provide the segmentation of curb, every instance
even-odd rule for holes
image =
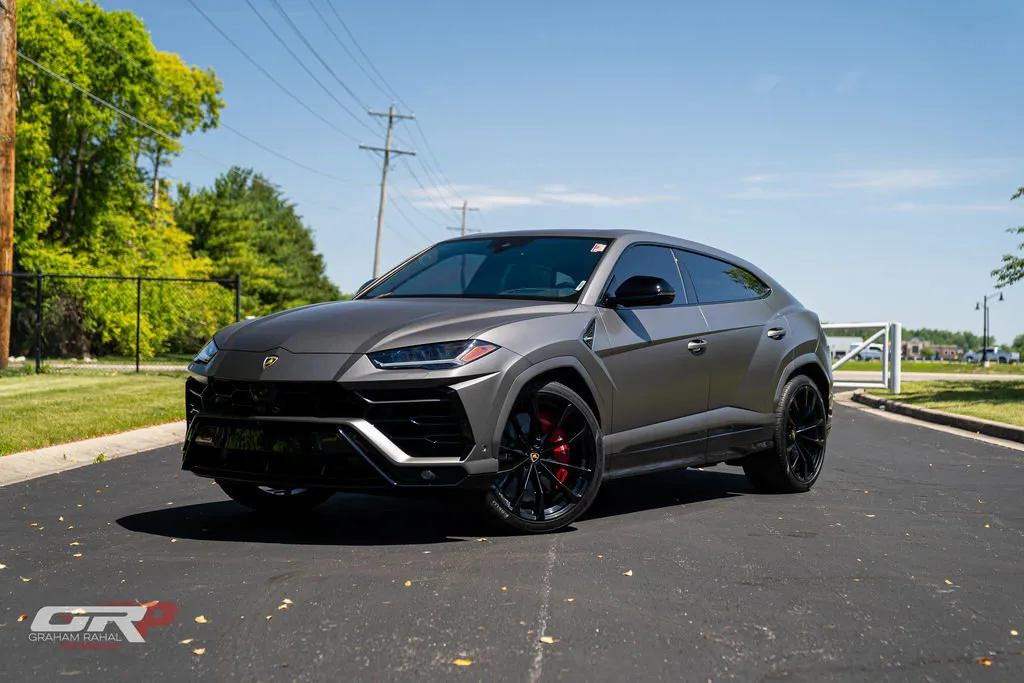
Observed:
[[[879,398],[857,391],[851,397],[852,401],[874,408],[924,421],[947,426],[1019,443],[1024,443],[1024,428],[984,419],[965,416],[927,408],[913,406],[891,399]]]
[[[12,454],[0,457],[0,487],[22,482],[72,469],[175,444],[183,441],[185,434],[185,421],[175,422],[104,436]]]

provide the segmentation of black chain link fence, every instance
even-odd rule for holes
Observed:
[[[33,363],[37,373],[45,366],[49,370],[89,367],[101,369],[182,370],[219,328],[241,319],[241,276],[230,279],[207,279],[141,276],[68,274],[15,272],[0,274],[0,278],[13,278],[13,287],[10,354],[13,368]]]

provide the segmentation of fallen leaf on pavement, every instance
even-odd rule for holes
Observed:
[[[991,666],[992,662],[991,658],[985,657],[981,657],[977,659],[978,663],[984,666]]]
[[[404,584],[407,588],[408,587],[412,585],[412,583],[410,580],[406,580]]]
[[[20,576],[19,578],[24,582],[29,582],[33,579]]]
[[[0,569],[5,569],[7,566],[4,564],[0,564]]]
[[[544,635],[546,636],[541,636],[539,640],[544,643],[549,644],[553,644],[560,641],[549,635]]]
[[[179,540],[175,538],[173,538],[169,540],[171,543],[175,543]]]
[[[483,538],[477,538],[476,541],[479,542],[490,542],[490,539],[481,537]]]
[[[61,516],[58,518],[58,522],[63,522],[64,520],[63,516]]]
[[[191,643],[195,639],[191,638],[187,638],[180,641],[179,640],[179,644],[187,644]]]
[[[987,523],[983,526],[986,528],[990,528],[990,524]]]
[[[565,599],[566,602],[574,602],[575,599],[570,597]]]
[[[153,600],[155,601],[151,601],[143,603],[137,603],[141,606],[148,608],[154,607],[159,604],[159,600]]]
[[[953,585],[951,581],[947,579],[944,580],[946,585]]]
[[[603,554],[597,554],[596,557],[600,559],[603,559]]]
[[[195,616],[194,622],[197,623],[202,624],[209,623],[205,616],[201,615],[196,617]]]
[[[274,617],[273,616],[271,613],[270,615],[266,615],[265,619],[269,621],[270,620]]]
[[[18,617],[17,621],[20,622],[24,621],[24,620],[28,619],[29,614],[23,614]]]
[[[500,590],[503,591],[507,591],[507,587],[506,586],[502,586]]]
[[[1018,631],[1016,630],[1011,630],[1010,633],[1011,636],[1016,636],[1018,635]]]
[[[633,574],[632,570],[628,570],[622,573],[625,576],[632,576]]]
[[[205,653],[206,649],[204,648],[197,648],[192,651],[194,655],[202,655]]]
[[[453,664],[457,666],[469,666],[472,664],[472,660],[464,658],[454,659]]]
[[[869,518],[873,518],[877,516],[874,514],[866,514],[865,516]]]
[[[79,558],[83,556],[83,554],[81,553],[76,553],[72,555],[74,556],[72,557]]]
[[[294,604],[292,600],[288,598],[286,598],[282,600],[283,605],[284,604],[290,605]]]
[[[78,546],[81,544],[77,541],[76,541],[69,543],[70,548],[71,547]]]
[[[282,603],[276,608],[279,610],[284,610],[289,608],[289,605],[284,603]]]

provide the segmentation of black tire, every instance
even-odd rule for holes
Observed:
[[[743,463],[743,469],[751,485],[760,491],[772,493],[798,493],[808,491],[818,479],[824,461],[828,431],[826,407],[821,393],[813,381],[805,375],[797,375],[788,382],[781,393],[775,408],[775,448],[748,456]]]
[[[584,400],[567,386],[556,382],[528,385],[516,401],[504,429],[499,456],[499,473],[484,499],[486,509],[501,524],[521,532],[540,533],[555,531],[568,525],[585,513],[597,495],[604,472],[601,431],[597,418]]]
[[[275,489],[250,483],[217,479],[217,484],[229,497],[238,503],[257,512],[277,514],[293,514],[309,511],[327,501],[335,493],[328,489]]]

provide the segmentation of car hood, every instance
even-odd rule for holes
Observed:
[[[324,303],[289,310],[249,321],[223,331],[216,340],[220,349],[262,352],[282,348],[294,353],[357,353],[429,343],[487,337],[485,332],[506,324],[572,312],[577,306],[573,304],[514,300],[435,298],[393,298]]]

